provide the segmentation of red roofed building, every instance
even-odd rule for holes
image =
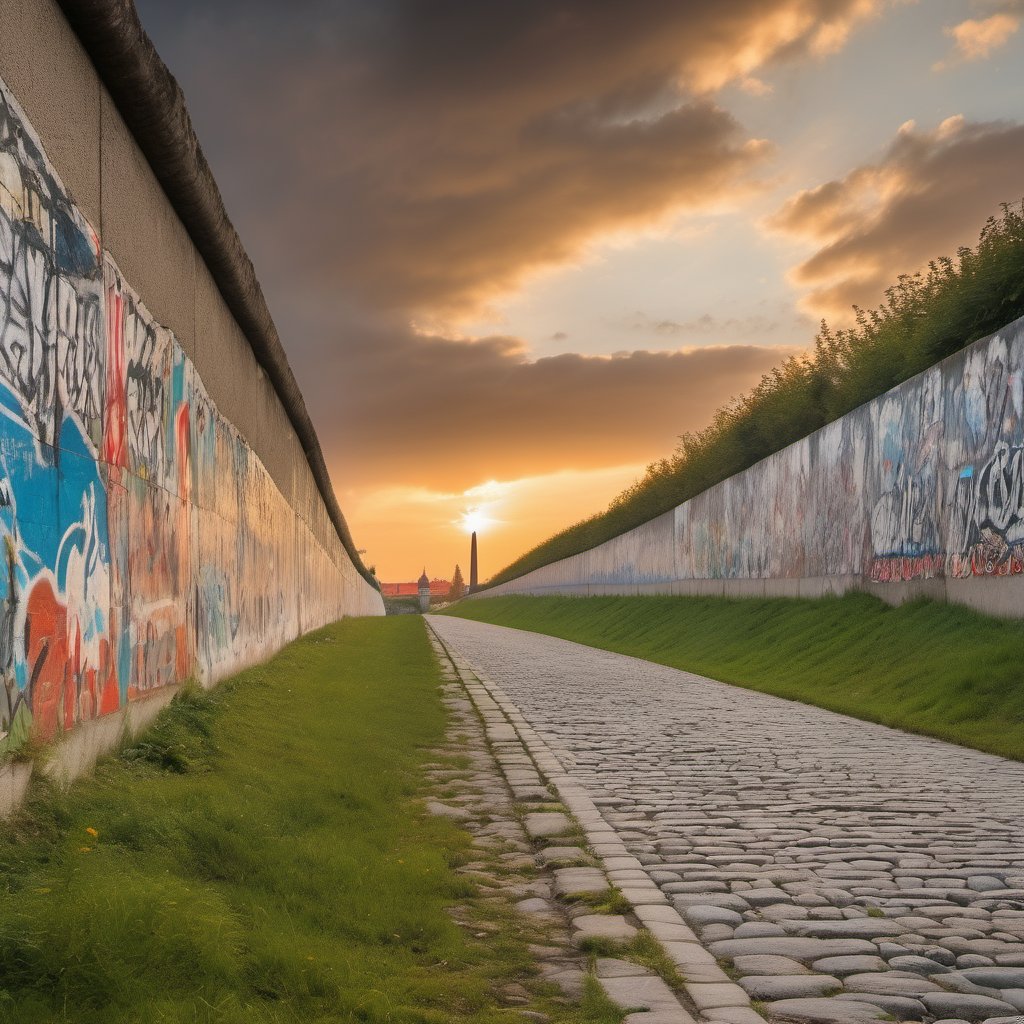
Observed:
[[[397,583],[380,583],[382,597],[418,597],[418,585],[416,581]],[[447,598],[451,588],[451,580],[434,579],[430,580],[430,597]]]

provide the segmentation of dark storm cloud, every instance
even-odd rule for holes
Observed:
[[[773,59],[836,45],[854,21],[876,6],[863,0],[634,0],[588,0],[494,4],[449,0],[375,4],[165,3],[147,0],[140,5],[184,83],[214,166],[222,169],[230,205],[252,242],[258,266],[277,269],[284,248],[289,268],[358,294],[376,307],[457,310],[513,286],[534,268],[570,260],[588,240],[606,231],[646,222],[668,209],[699,208],[732,190],[765,151],[704,93]]]

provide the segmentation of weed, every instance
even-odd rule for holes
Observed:
[[[623,958],[630,960],[655,972],[671,987],[679,991],[684,990],[685,980],[661,945],[649,931],[641,930],[637,936],[622,952]]]
[[[584,952],[600,957],[620,958],[627,944],[621,941],[600,936],[592,936],[581,937],[578,942],[579,948]]]
[[[632,909],[632,905],[615,886],[609,886],[606,890],[596,893],[585,892],[569,894],[563,897],[567,902],[580,903],[587,905],[594,913],[609,915],[623,915],[629,913]]]

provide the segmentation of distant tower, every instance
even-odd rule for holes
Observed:
[[[478,587],[478,565],[477,542],[477,533],[473,531],[471,541],[471,552],[470,573],[469,592],[472,593],[476,591]]]
[[[417,582],[419,602],[421,612],[425,612],[429,610],[430,604],[430,582],[424,568],[423,573]]]

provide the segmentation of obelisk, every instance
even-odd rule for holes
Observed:
[[[470,569],[469,592],[472,593],[477,590],[478,582],[478,565],[477,542],[477,533],[474,531],[471,538],[471,554]]]

